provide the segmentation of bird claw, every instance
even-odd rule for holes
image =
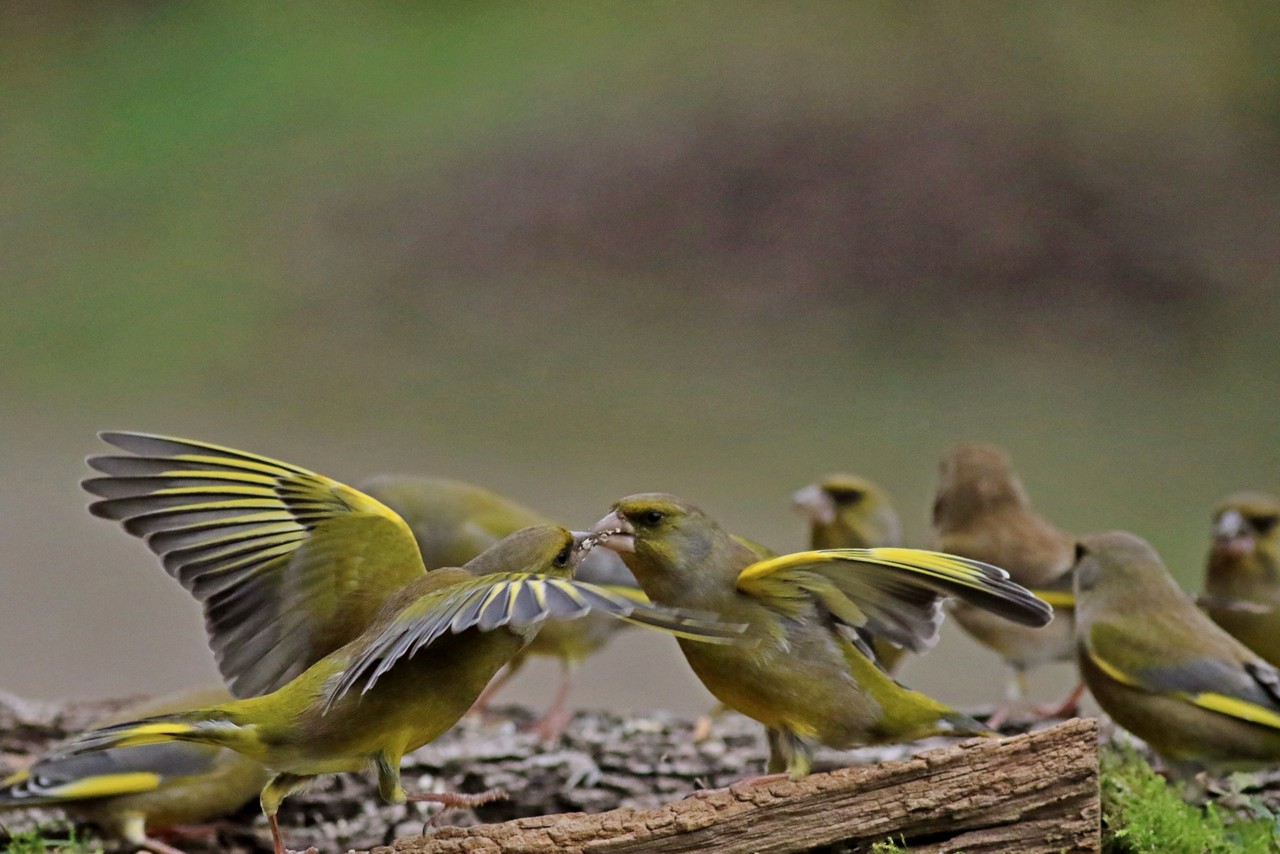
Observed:
[[[446,792],[442,793],[411,793],[406,795],[406,802],[432,802],[442,804],[442,809],[429,819],[425,826],[430,827],[437,827],[440,818],[449,808],[474,808],[498,800],[509,799],[509,795],[504,789],[496,788],[484,792],[471,794]]]

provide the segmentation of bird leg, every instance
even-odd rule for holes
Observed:
[[[530,728],[537,732],[542,743],[549,744],[558,740],[572,718],[572,713],[565,708],[566,703],[574,675],[574,664],[563,659],[560,682],[553,701],[537,720],[530,724]]]
[[[1074,716],[1078,713],[1080,701],[1087,685],[1081,680],[1063,699],[1059,704],[1047,706],[1037,706],[1032,709],[1038,715],[1044,717],[1067,717]]]
[[[1008,721],[1012,713],[1024,704],[1027,692],[1026,675],[1024,668],[1013,666],[1010,678],[1006,684],[1006,697],[996,708],[994,712],[985,721],[986,726],[993,730],[998,731],[1002,725]]]
[[[489,706],[493,698],[505,685],[509,683],[520,670],[524,663],[525,655],[518,655],[511,659],[501,673],[491,680],[469,709],[467,714],[487,715]]]
[[[282,772],[271,778],[263,789],[260,798],[261,807],[268,820],[273,840],[274,854],[298,854],[285,847],[278,823],[277,814],[280,805],[287,796],[305,785],[312,777]],[[300,854],[320,854],[316,848],[311,847]]]

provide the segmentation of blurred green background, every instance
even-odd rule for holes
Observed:
[[[381,471],[436,473],[482,482],[582,528],[626,493],[666,489],[696,501],[731,528],[782,550],[802,546],[804,525],[789,509],[789,492],[830,469],[856,471],[883,483],[896,498],[912,543],[923,544],[936,461],[948,442],[976,437],[1008,447],[1040,509],[1071,531],[1127,527],[1152,540],[1187,588],[1198,588],[1212,506],[1230,490],[1280,488],[1280,5],[1273,3],[861,4],[11,2],[0,6],[0,526],[0,689],[47,698],[165,690],[214,679],[197,608],[137,542],[87,513],[77,483],[104,427],[170,432],[272,455],[352,482]],[[710,703],[667,640],[636,631],[588,670],[575,698],[585,705],[701,711]],[[995,660],[949,630],[937,652],[906,667],[904,680],[958,704],[997,698],[1003,679]],[[511,697],[540,700],[555,682],[551,664],[522,679]],[[1047,696],[1071,678],[1063,670],[1038,687]]]

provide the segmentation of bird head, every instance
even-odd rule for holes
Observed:
[[[597,543],[599,538],[587,533],[575,533],[558,526],[535,526],[522,529],[504,538],[467,563],[465,568],[475,576],[497,572],[535,572],[562,577],[571,577],[576,566]]]
[[[896,546],[901,544],[901,524],[886,495],[877,485],[864,478],[846,474],[830,474],[794,493],[793,502],[796,509],[809,519],[814,536],[813,546],[821,548],[841,547],[860,548],[880,546]]]
[[[943,528],[955,523],[962,523],[987,510],[1005,504],[1029,506],[1030,502],[1024,488],[1014,472],[1009,455],[997,446],[975,442],[963,442],[952,446],[941,461],[939,469],[939,481],[933,508],[933,522],[936,527]]]

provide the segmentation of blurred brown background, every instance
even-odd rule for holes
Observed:
[[[0,8],[0,436],[0,689],[51,699],[165,690],[214,679],[197,608],[139,544],[88,513],[77,485],[100,428],[164,431],[269,454],[351,482],[384,470],[444,474],[487,484],[581,528],[625,493],[667,489],[696,501],[731,528],[782,550],[802,546],[805,526],[789,511],[789,492],[832,468],[869,475],[893,493],[912,543],[923,544],[936,461],[948,442],[977,437],[1009,447],[1039,508],[1069,530],[1129,528],[1152,540],[1187,588],[1198,588],[1212,505],[1237,488],[1280,490],[1280,5],[1246,4],[338,4],[12,2]],[[702,711],[709,701],[667,640],[634,631],[588,668],[574,698],[584,705]],[[906,667],[903,680],[959,704],[997,698],[1003,678],[995,659],[949,630],[937,652]],[[522,678],[512,698],[541,699],[553,685],[551,664]],[[1071,677],[1046,674],[1045,696]]]

